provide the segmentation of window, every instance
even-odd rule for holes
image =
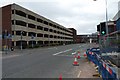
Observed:
[[[60,36],[58,36],[58,39],[60,39]]]
[[[48,34],[44,34],[44,37],[47,38],[48,38]]]
[[[14,20],[12,20],[12,25],[14,25]]]
[[[54,38],[57,38],[57,36],[54,36]]]
[[[30,23],[28,25],[29,28],[35,28],[35,25]]]
[[[31,15],[28,15],[29,20],[30,19],[35,20],[35,17]]]
[[[16,31],[16,35],[21,35],[21,31]]]
[[[23,17],[26,17],[26,13],[23,12],[18,10],[15,10],[15,12],[18,16],[19,15]],[[14,13],[14,12],[13,11],[13,13]]]
[[[22,36],[26,36],[27,34],[27,32],[23,31],[22,32]],[[16,35],[21,35],[21,31],[16,31]]]
[[[50,35],[50,38],[53,38],[53,35]]]
[[[56,28],[56,25],[53,25],[54,28]]]
[[[50,28],[50,32],[53,32],[52,28],[51,30]]]
[[[53,24],[51,23],[48,24],[51,26],[53,26]]]
[[[54,33],[56,33],[56,30],[54,30]]]
[[[59,26],[56,27],[59,29]]]
[[[37,37],[43,37],[43,34],[39,34],[41,33],[37,34]]]
[[[46,21],[44,21],[44,24],[48,25],[48,22]]]
[[[37,26],[37,29],[42,30],[43,30],[43,27],[41,26]]]
[[[48,28],[44,28],[44,31],[48,31]]]
[[[37,18],[37,21],[42,23],[44,21],[41,19]]]
[[[14,14],[14,10],[12,10],[12,14]]]
[[[28,36],[32,37],[33,35],[35,38],[36,34],[37,33],[32,32],[28,32]]]
[[[59,34],[61,32],[58,31],[57,33]]]
[[[16,20],[16,22],[15,20],[16,25],[26,26],[26,23],[23,21]]]
[[[14,31],[12,31],[12,35],[14,35]]]
[[[27,32],[23,31],[22,32],[22,36],[26,36],[27,34]]]
[[[60,27],[61,31],[62,30],[64,29]]]

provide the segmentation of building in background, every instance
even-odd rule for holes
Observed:
[[[95,33],[94,33],[86,35],[77,35],[77,37],[76,42],[79,43],[98,43],[98,41],[97,36],[98,36],[97,32]]]
[[[72,30],[73,34],[73,43],[76,43],[77,33],[77,31],[73,28],[67,28],[71,30]]]
[[[94,34],[93,32],[90,36],[89,34],[89,42],[92,43],[98,43],[98,33],[96,31]]]
[[[33,12],[16,4],[11,4],[0,8],[0,12],[2,15],[0,16],[2,20],[2,25],[0,27],[2,27],[2,37],[3,35],[2,42],[2,46],[7,46],[8,48],[12,46],[15,47],[20,47],[22,45],[23,48],[26,48],[27,46],[36,45],[41,45],[39,46],[46,45],[63,44],[68,44],[73,43],[73,34],[72,30],[69,29],[64,27],[61,25],[48,19]]]
[[[117,31],[120,30],[120,9],[114,17],[113,20],[116,21],[116,29]]]
[[[88,35],[77,35],[77,37],[76,42],[79,43],[87,43],[88,41]]]

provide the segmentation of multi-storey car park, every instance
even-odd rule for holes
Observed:
[[[21,46],[21,45],[25,47],[24,48],[33,44],[36,45],[42,46],[45,45],[64,44],[68,44],[73,43],[73,34],[72,30],[69,29],[62,26],[61,25],[54,22],[48,19],[33,12],[20,6],[16,4],[9,4],[11,5],[7,5],[0,8],[1,9],[0,12],[2,20],[2,26],[1,24],[2,29],[2,33],[3,37],[2,42],[2,46],[8,46],[9,48],[11,47],[15,47],[17,48]],[[12,36],[12,37],[10,36],[11,34]],[[7,38],[6,36],[7,34]]]

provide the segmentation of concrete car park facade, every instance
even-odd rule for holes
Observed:
[[[6,46],[10,47],[12,46],[17,47],[21,46],[21,42],[23,46],[27,46],[32,44],[37,45],[44,45],[61,44],[66,44],[73,43],[73,34],[72,30],[69,29],[64,27],[63,26],[44,17],[31,11],[16,4],[9,4],[11,5],[7,5],[1,8],[2,14],[2,35],[8,36],[8,38],[6,38],[2,39],[2,46],[6,45]],[[9,35],[11,35],[10,39],[9,36]]]

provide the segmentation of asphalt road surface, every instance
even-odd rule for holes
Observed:
[[[95,46],[95,44],[73,44],[69,45],[57,46],[54,47],[40,48],[28,50],[18,51],[18,53],[14,53],[17,55],[11,55],[11,57],[3,57],[2,60],[2,77],[5,78],[59,78],[61,74],[63,78],[80,78],[81,74],[84,70],[85,66],[87,67],[85,63],[84,64],[85,58],[84,59],[83,54],[87,48],[89,48]],[[80,51],[81,58],[77,61],[79,62],[79,66],[73,66],[74,58],[72,54],[78,51],[79,51]]]

